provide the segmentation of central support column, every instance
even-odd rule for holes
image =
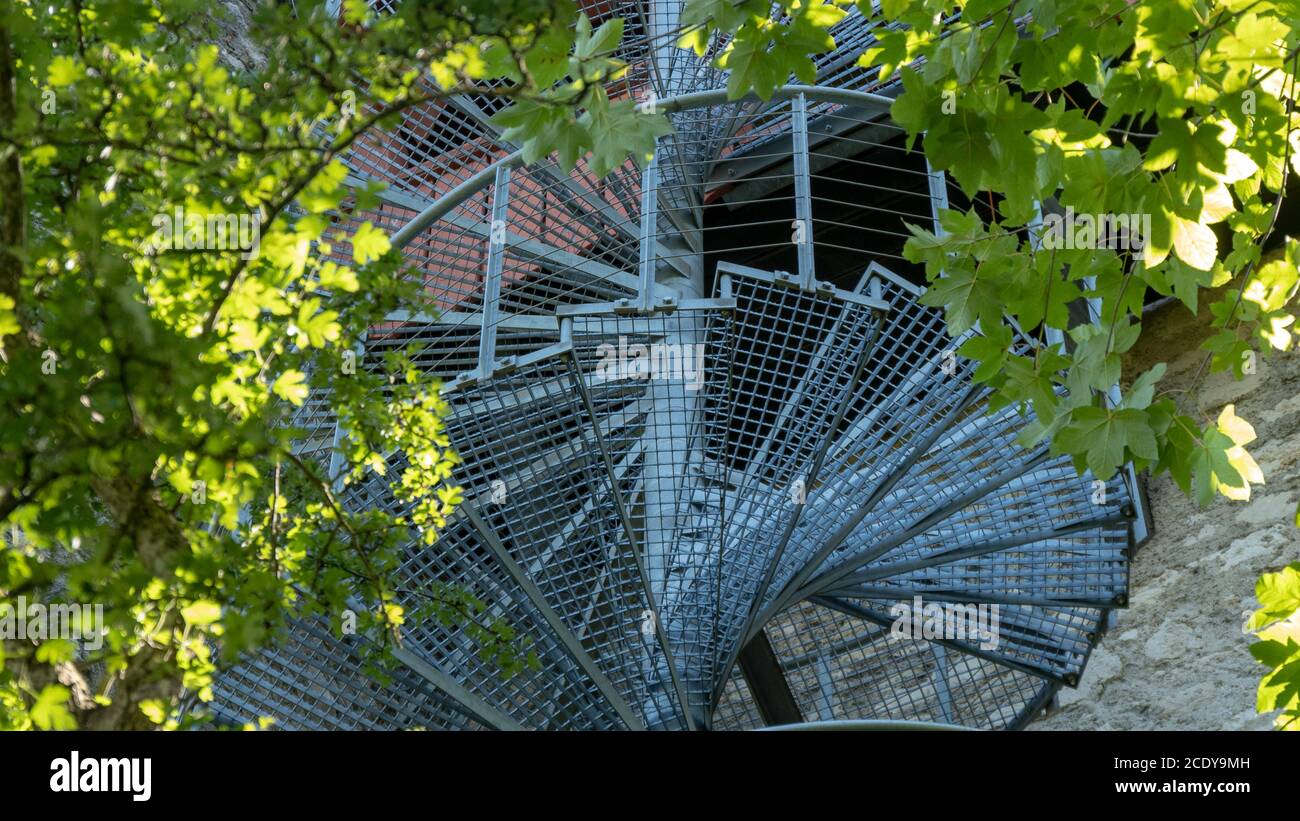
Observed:
[[[738,662],[752,696],[765,724],[771,726],[802,723],[804,718],[793,695],[765,631],[761,630],[740,652]]]

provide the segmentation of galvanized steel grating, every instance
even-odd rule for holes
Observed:
[[[393,233],[423,294],[368,333],[358,366],[374,369],[389,350],[408,350],[417,366],[442,378],[464,501],[432,547],[412,539],[399,572],[398,601],[416,604],[444,584],[467,588],[530,643],[538,665],[504,678],[462,630],[427,621],[405,625],[400,669],[386,685],[367,678],[358,637],[338,638],[317,620],[296,622],[281,645],[226,671],[214,689],[217,715],[241,723],[266,714],[293,728],[739,729],[761,726],[772,686],[802,720],[915,720],[993,729],[1022,726],[1064,685],[1075,684],[1113,608],[1125,605],[1138,494],[1124,474],[1104,484],[1016,438],[1034,419],[1007,408],[988,413],[971,364],[955,353],[967,337],[948,339],[941,312],[922,304],[921,273],[900,254],[908,223],[934,225],[950,191],[887,118],[891,90],[839,53],[820,61],[820,87],[784,87],[771,102],[725,100],[725,77],[689,51],[673,48],[679,2],[587,4],[588,13],[630,19],[620,52],[632,67],[609,94],[669,107],[674,128],[645,170],[630,161],[600,180],[583,163],[565,172],[551,158],[527,167],[486,121],[499,102],[469,97],[410,109],[392,131],[360,141],[348,157],[352,183],[387,182],[377,208],[339,214],[339,235],[368,219]],[[325,395],[312,395],[289,421],[305,431],[299,451],[325,462],[342,436]],[[376,476],[338,490],[352,509],[403,509],[384,478]],[[873,41],[872,27],[854,9],[836,29],[846,54]],[[770,667],[749,681],[738,663],[743,648],[761,638]],[[967,615],[975,629],[944,632]]]

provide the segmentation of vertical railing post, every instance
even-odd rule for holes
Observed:
[[[935,171],[930,164],[927,157],[926,161],[928,184],[928,191],[934,231],[936,235],[941,237],[946,234],[940,223],[940,212],[948,207],[948,201],[945,175],[943,171]]]
[[[802,92],[791,98],[795,200],[796,218],[793,226],[792,237],[796,247],[800,286],[810,290],[816,283],[813,249],[813,229],[808,130],[806,98]]]
[[[657,222],[658,212],[658,157],[656,144],[656,152],[647,165],[642,175],[639,264],[639,282],[638,305],[641,311],[649,312],[654,306],[653,295],[655,280]]]
[[[491,375],[496,357],[496,336],[508,214],[509,199],[510,169],[503,163],[496,171],[488,238],[488,258],[484,284],[481,313],[482,324],[480,338],[478,369],[483,378]]]

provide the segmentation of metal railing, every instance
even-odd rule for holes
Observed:
[[[367,335],[360,364],[372,367],[390,347],[423,341],[420,365],[447,378],[448,432],[463,461],[458,477],[467,498],[433,548],[412,544],[401,572],[404,589],[449,582],[466,587],[533,642],[540,664],[507,680],[496,673],[462,632],[431,623],[407,626],[401,680],[376,695],[347,668],[348,643],[296,629],[286,645],[228,672],[217,689],[221,715],[239,721],[262,711],[290,716],[292,726],[669,728],[757,726],[770,687],[805,721],[902,720],[992,728],[1022,725],[1062,685],[1074,685],[1113,608],[1125,604],[1136,494],[1123,476],[1103,485],[1077,476],[1069,461],[1015,442],[1027,420],[1009,409],[990,414],[937,310],[920,304],[919,278],[900,255],[908,222],[935,226],[949,190],[887,118],[890,94],[790,84],[768,101],[728,101],[710,71],[654,44],[672,26],[655,3],[639,53],[675,127],[643,171],[630,161],[602,180],[583,164],[567,173],[549,160],[530,166],[492,134],[479,100],[415,110],[397,130],[357,147],[351,180],[389,182],[378,209],[341,218],[341,230],[370,219],[389,229],[426,294]],[[996,643],[967,635],[898,640],[896,608],[917,598],[941,605],[998,608]],[[341,490],[347,505],[400,509],[382,478]],[[770,646],[765,673],[750,680],[736,667],[743,649],[761,636]],[[416,693],[434,706],[395,719],[392,705]],[[344,722],[322,704],[346,693],[352,718]],[[857,17],[845,31],[866,39],[870,29]]]

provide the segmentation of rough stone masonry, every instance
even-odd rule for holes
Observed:
[[[1264,472],[1266,484],[1254,487],[1248,503],[1218,499],[1204,510],[1183,495],[1167,475],[1151,480],[1149,490],[1155,525],[1153,538],[1138,551],[1132,570],[1130,605],[1095,650],[1077,689],[1061,689],[1058,707],[1029,726],[1037,730],[1104,729],[1271,729],[1271,718],[1254,713],[1256,687],[1264,669],[1247,651],[1254,638],[1242,631],[1243,622],[1257,606],[1253,593],[1259,575],[1300,559],[1300,533],[1293,520],[1300,493],[1300,355],[1293,351],[1257,358],[1256,373],[1238,382],[1228,373],[1207,374],[1194,394],[1184,398],[1183,411],[1202,419],[1216,417],[1224,405],[1235,402],[1237,414],[1254,425],[1258,438],[1247,447]],[[1206,353],[1198,347],[1207,334],[1209,315],[1204,305],[1219,297],[1204,293],[1199,318],[1177,301],[1166,303],[1145,317],[1143,336],[1125,362],[1125,374],[1137,375],[1161,360],[1170,366],[1160,388],[1188,390]]]

